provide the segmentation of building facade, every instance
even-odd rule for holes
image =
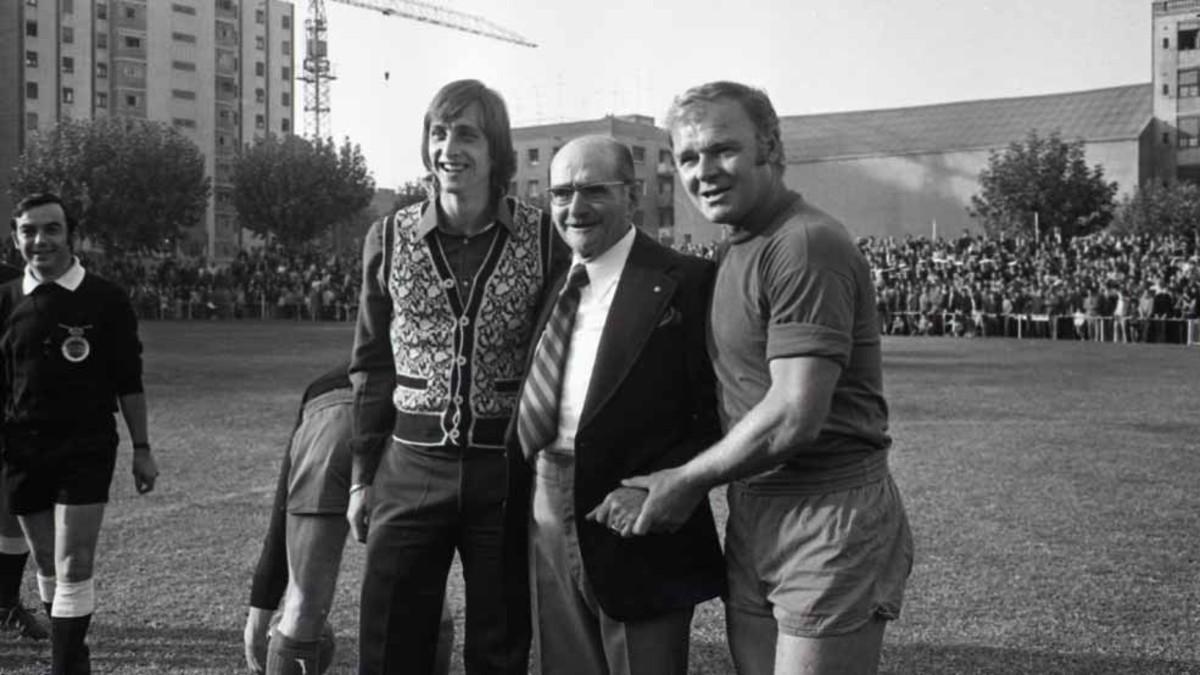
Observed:
[[[633,156],[639,204],[633,218],[635,225],[652,236],[666,243],[676,242],[676,194],[673,163],[671,158],[666,131],[655,126],[653,118],[642,115],[622,115],[593,120],[520,127],[513,129],[512,136],[517,170],[508,192],[544,205],[544,192],[549,185],[550,160],[564,144],[574,138],[587,135],[600,135],[612,138],[629,146]]]
[[[0,183],[7,185],[9,174],[31,134],[52,129],[60,119],[90,119],[114,115],[142,118],[173,125],[200,148],[214,190],[203,222],[185,234],[183,252],[218,260],[231,258],[243,243],[232,202],[231,166],[238,148],[270,133],[287,134],[294,129],[294,7],[282,0],[4,0],[0,9],[0,90],[15,94],[0,99]],[[13,207],[5,189],[0,191],[0,205],[6,213]]]

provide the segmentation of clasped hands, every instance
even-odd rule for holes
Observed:
[[[597,522],[623,537],[665,532],[674,532],[685,523],[701,500],[706,497],[707,490],[689,479],[681,468],[672,468],[623,480],[621,486],[610,492],[600,504],[586,515],[586,519]]]

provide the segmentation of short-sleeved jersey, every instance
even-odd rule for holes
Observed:
[[[813,493],[845,489],[875,480],[886,472],[887,426],[887,408],[882,389],[881,343],[874,289],[868,264],[841,223],[805,202],[798,194],[789,193],[772,219],[762,227],[736,232],[720,263],[712,302],[710,351],[718,381],[723,423],[727,431],[764,397],[771,383],[768,361],[775,358],[814,357],[833,359],[841,368],[829,413],[815,442],[792,456],[787,462],[746,482],[763,489]]]

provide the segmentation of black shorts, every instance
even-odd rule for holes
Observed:
[[[17,515],[26,515],[50,509],[54,504],[83,504],[106,503],[115,465],[118,437],[114,429],[64,435],[34,430],[8,431],[4,436],[3,487],[10,511]]]

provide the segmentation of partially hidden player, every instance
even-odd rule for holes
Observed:
[[[272,675],[318,673],[326,671],[333,657],[333,632],[327,623],[350,523],[345,518],[350,483],[353,394],[346,361],[312,381],[304,392],[299,413],[279,474],[270,523],[253,579],[244,636],[246,660],[251,672]],[[444,602],[436,675],[448,673],[454,628]],[[271,630],[272,620],[287,590],[277,625]]]

